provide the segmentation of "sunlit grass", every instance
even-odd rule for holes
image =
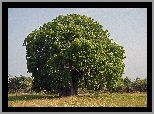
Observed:
[[[93,95],[80,95],[76,96],[64,97],[59,98],[58,96],[46,95],[26,94],[28,95],[17,95],[19,96],[11,95],[9,93],[8,102],[8,106],[11,107],[101,107],[99,106],[104,107],[146,107],[147,105],[147,95],[144,93],[139,93],[127,94],[129,93],[121,94],[117,94],[115,93],[111,94],[107,94],[103,93],[105,94]]]

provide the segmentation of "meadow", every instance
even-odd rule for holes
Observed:
[[[101,107],[99,106],[104,107],[147,107],[147,94],[145,93],[122,93],[124,94],[118,93],[114,93],[110,94],[108,93],[105,93],[96,95],[84,94],[80,94],[76,96],[63,97],[59,97],[55,95],[37,94],[17,94],[17,97],[16,94],[8,94],[8,107]]]

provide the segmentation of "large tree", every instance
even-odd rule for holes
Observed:
[[[121,80],[122,74],[124,73],[124,69],[125,65],[124,66],[123,60],[125,57],[125,53],[124,48],[113,41],[110,37],[108,30],[104,30],[102,25],[93,19],[84,15],[83,16],[76,14],[70,14],[65,16],[60,15],[54,19],[50,22],[46,23],[33,31],[25,38],[23,46],[26,46],[26,55],[28,72],[31,73],[34,78],[33,83],[33,89],[38,92],[43,89],[51,92],[55,92],[59,91],[63,95],[73,95],[77,94],[78,87],[82,88],[86,88],[89,90],[98,91],[106,88],[110,90],[116,88],[118,80]],[[63,92],[64,89],[66,93]]]

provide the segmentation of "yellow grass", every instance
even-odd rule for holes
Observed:
[[[58,98],[59,97],[54,97],[50,95],[18,95],[17,97],[14,95],[9,95],[8,99],[8,106],[11,107],[101,107],[99,106],[104,107],[146,107],[147,105],[147,95],[144,93],[139,93],[127,94],[129,93],[122,94],[118,94],[114,93],[112,94],[100,94],[96,96],[97,95],[82,95],[66,97]]]

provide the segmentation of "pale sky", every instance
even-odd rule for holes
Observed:
[[[30,32],[31,32],[35,29],[39,29],[37,28],[45,23],[50,22],[59,15],[65,15],[69,14],[74,13],[82,15],[85,15],[92,18],[96,21],[97,21],[106,29],[110,32],[110,36],[115,42],[124,47],[126,54],[126,58],[124,61],[126,67],[125,68],[125,74],[122,76],[124,77],[128,76],[129,78],[134,79],[137,77],[142,78],[142,79],[147,77],[147,9],[145,8],[9,8],[8,13],[8,74],[11,74],[13,76],[17,76],[22,75],[26,76],[30,76],[32,75],[27,73],[26,56],[26,47],[22,45],[24,40]]]

